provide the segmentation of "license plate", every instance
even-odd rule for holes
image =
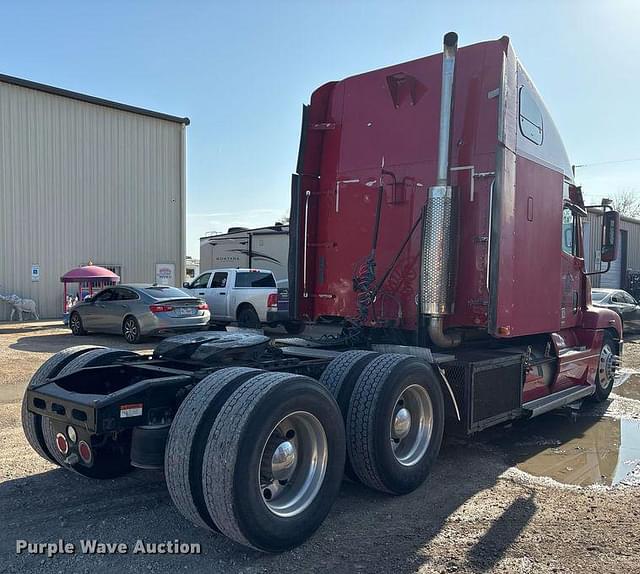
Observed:
[[[197,310],[198,309],[186,307],[184,308],[177,308],[176,310],[178,315],[181,316],[192,316],[196,314]]]

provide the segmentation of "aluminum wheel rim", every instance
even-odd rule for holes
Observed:
[[[80,322],[79,318],[75,313],[71,318],[71,329],[74,333],[75,332],[79,330]]]
[[[267,508],[274,514],[281,517],[289,517],[297,515],[306,510],[316,497],[323,483],[327,468],[328,454],[328,442],[323,426],[315,416],[305,411],[296,411],[283,418],[272,430],[263,447],[258,470],[258,485],[263,500]]]
[[[600,354],[598,367],[599,379],[600,384],[603,389],[607,389],[612,383],[614,374],[614,355],[609,345],[605,344],[602,349]]]
[[[402,391],[395,402],[390,424],[390,438],[393,454],[397,461],[404,466],[412,466],[418,463],[424,456],[429,446],[433,430],[433,407],[432,402],[426,389],[420,385],[415,384],[407,387]],[[409,421],[407,425],[407,412]]]
[[[129,320],[125,322],[124,331],[125,338],[128,340],[132,340],[135,339],[137,333],[137,329],[134,321],[130,320]]]

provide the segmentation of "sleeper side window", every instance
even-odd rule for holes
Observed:
[[[562,250],[569,255],[576,255],[576,226],[574,213],[567,207],[563,208],[562,227]]]
[[[537,145],[542,145],[543,139],[543,120],[542,113],[531,92],[524,86],[520,87],[519,102],[519,120],[520,130],[523,136],[532,142]]]

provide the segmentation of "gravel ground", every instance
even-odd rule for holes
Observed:
[[[187,523],[172,507],[161,473],[138,471],[118,480],[91,481],[62,470],[40,459],[27,445],[19,423],[20,399],[32,372],[54,352],[79,342],[53,323],[41,322],[20,325],[0,323],[0,514],[3,526],[0,530],[1,572],[129,572],[368,572],[427,573],[438,572],[481,572],[532,573],[563,572],[640,573],[640,486],[632,479],[614,487],[563,485],[549,478],[535,477],[509,465],[512,456],[495,442],[496,435],[504,443],[512,429],[492,429],[469,440],[447,439],[433,473],[419,490],[405,497],[388,497],[345,481],[339,499],[319,532],[302,547],[281,555],[263,555],[246,550],[224,538],[210,534]],[[31,555],[15,553],[18,538],[37,543],[55,543],[60,539],[79,546],[81,540],[94,539],[106,543],[124,543],[130,546],[128,555]],[[640,420],[639,378],[632,375],[604,407],[582,409],[577,418],[598,424],[594,415]],[[201,544],[201,555],[130,554],[138,538],[153,544],[176,540]],[[624,368],[640,370],[640,344],[630,343],[625,348]],[[85,337],[80,342],[129,348],[122,339],[110,337]],[[528,423],[533,436],[545,427],[545,416]],[[576,436],[586,426],[575,425]]]

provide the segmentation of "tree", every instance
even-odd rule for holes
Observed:
[[[636,188],[630,187],[620,188],[611,199],[612,207],[622,215],[629,217],[636,218],[640,218],[640,193]]]

